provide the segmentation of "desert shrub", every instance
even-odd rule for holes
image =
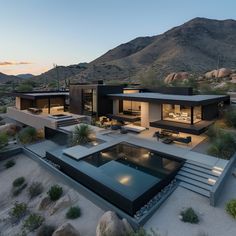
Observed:
[[[3,133],[0,133],[0,150],[4,148],[4,147],[8,145],[8,137],[6,133],[5,132],[1,132]]]
[[[39,229],[37,233],[37,236],[52,236],[53,232],[55,231],[55,227],[51,225],[42,225]]]
[[[76,207],[70,207],[68,210],[66,214],[66,218],[69,219],[75,219],[79,217],[80,217],[81,213],[80,208],[75,206]]]
[[[23,129],[19,132],[18,137],[19,141],[24,144],[27,144],[33,142],[35,139],[36,141],[37,136],[37,132],[35,128],[29,127],[27,127]]]
[[[226,121],[226,123],[229,127],[233,127],[236,128],[236,109],[230,109],[228,110],[224,113],[225,123]]]
[[[216,124],[212,125],[211,125],[206,132],[206,135],[210,138],[208,139],[213,140],[217,137],[222,133],[222,131],[218,125]]]
[[[199,221],[198,215],[197,215],[193,209],[194,208],[189,207],[191,208],[188,208],[185,210],[181,212],[182,220],[184,222],[192,223],[193,224],[197,224]]]
[[[37,196],[43,192],[43,187],[41,183],[39,182],[34,182],[29,186],[28,191],[30,198],[33,198]]]
[[[27,183],[24,184],[18,187],[13,189],[13,196],[17,196],[27,187]]]
[[[1,106],[0,109],[0,113],[6,113],[7,111],[7,107],[5,106]]]
[[[25,181],[25,178],[23,177],[19,177],[15,179],[12,184],[14,188],[15,187],[18,187],[22,185]]]
[[[211,146],[209,147],[207,151],[209,155],[212,155],[221,158],[226,159],[230,159],[230,158],[234,153],[236,150],[236,143],[234,135],[230,134],[232,133],[224,132],[222,132],[218,134],[212,142]]]
[[[24,203],[20,203],[16,202],[14,205],[14,206],[9,213],[10,218],[13,223],[15,223],[21,220],[26,214],[28,209],[27,210],[27,205]]]
[[[29,231],[30,231],[30,232],[35,230],[41,226],[44,221],[44,219],[41,215],[33,213],[31,214],[30,214],[24,222],[23,227],[24,228]]]
[[[13,160],[8,160],[4,165],[6,169],[13,167],[15,165],[15,161]]]
[[[235,219],[236,219],[236,199],[231,199],[230,201],[226,203],[226,207],[225,208],[227,213]]]
[[[57,185],[53,185],[49,190],[47,193],[52,201],[56,201],[57,200],[62,196],[63,192],[63,190],[61,186]]]
[[[86,124],[82,124],[75,126],[75,127],[72,133],[72,136],[70,137],[72,145],[82,144],[86,144],[87,143],[91,140],[90,137],[92,133],[92,131],[90,127]]]

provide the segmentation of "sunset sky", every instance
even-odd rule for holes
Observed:
[[[190,19],[198,16],[217,19],[236,19],[236,0],[230,0],[138,0],[28,0],[0,0],[0,23],[1,27],[0,42],[0,72],[8,74],[13,74],[28,73],[39,74],[51,68],[53,64],[64,65],[76,64],[80,62],[88,62],[96,58],[114,47],[126,42],[139,36],[148,36],[159,34]]]

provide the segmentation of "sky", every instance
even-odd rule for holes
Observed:
[[[39,74],[52,68],[53,64],[64,65],[77,64],[81,62],[89,62],[100,56],[109,50],[121,44],[140,36],[150,36],[160,34],[195,17],[205,17],[213,19],[236,19],[236,0],[0,0],[0,72],[8,74],[15,74],[28,73]]]

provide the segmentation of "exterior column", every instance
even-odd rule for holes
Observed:
[[[148,102],[141,102],[141,126],[147,128],[149,128],[149,104]]]
[[[115,100],[113,100],[113,114],[116,115],[114,114],[119,114],[119,100],[117,99]]]

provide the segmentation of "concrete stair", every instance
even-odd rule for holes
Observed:
[[[59,120],[57,122],[57,126],[58,128],[67,126],[79,124],[80,122],[78,119],[74,118],[67,118],[69,119],[65,119]]]
[[[215,172],[213,167],[200,163],[193,161],[187,160],[176,176],[176,178],[179,182],[179,186],[180,186],[187,189],[202,195],[209,198],[210,196],[210,192],[213,186],[217,180],[221,172]]]

